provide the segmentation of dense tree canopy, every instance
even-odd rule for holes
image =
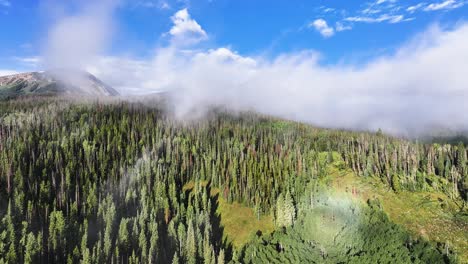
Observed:
[[[162,106],[148,106],[142,103],[110,102],[77,103],[59,99],[23,99],[0,103],[0,262],[51,263],[209,263],[281,261],[323,260],[360,263],[385,263],[394,259],[422,263],[434,261],[451,262],[450,252],[442,252],[426,242],[412,237],[389,221],[377,205],[371,205],[356,216],[363,221],[343,224],[343,235],[333,245],[340,245],[336,251],[330,253],[329,244],[306,241],[312,237],[304,237],[304,222],[323,213],[316,213],[324,203],[323,198],[311,209],[309,201],[319,193],[317,186],[326,174],[329,165],[353,169],[360,177],[376,177],[396,191],[441,190],[465,207],[468,198],[467,150],[464,145],[421,144],[377,134],[320,129],[250,113],[232,114],[215,108],[204,120],[181,121],[176,119]],[[241,249],[234,248],[223,239],[219,216],[216,212],[218,196],[230,202],[236,201],[255,209],[260,214],[273,214],[278,231],[259,237]],[[350,230],[361,230],[359,239]],[[395,247],[385,249],[386,243]]]

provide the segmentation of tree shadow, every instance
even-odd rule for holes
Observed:
[[[213,244],[215,248],[215,252],[219,255],[220,250],[224,248],[225,258],[228,259],[232,259],[232,254],[233,248],[232,243],[228,241],[226,236],[224,234],[224,228],[221,223],[221,215],[218,214],[217,211],[219,207],[219,193],[215,193],[217,194],[210,196],[211,203],[210,220],[212,227],[212,234]],[[207,185],[207,192],[211,194],[211,185]]]

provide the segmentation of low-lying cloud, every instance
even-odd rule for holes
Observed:
[[[0,69],[0,77],[3,76],[11,75],[19,73],[17,71],[13,70]]]

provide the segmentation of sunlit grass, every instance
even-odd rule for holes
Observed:
[[[221,197],[218,199],[219,203],[217,212],[221,217],[221,224],[224,228],[224,234],[227,241],[232,243],[235,248],[239,249],[248,242],[259,230],[263,234],[268,234],[274,231],[274,226],[273,217],[269,215],[262,216],[258,219],[253,209],[245,206],[236,202],[230,204]]]
[[[262,215],[258,218],[253,209],[237,202],[229,203],[223,197],[219,196],[219,189],[213,188],[211,191],[211,197],[217,197],[218,204],[216,213],[221,219],[221,225],[224,229],[223,238],[228,243],[232,244],[235,248],[239,249],[251,240],[259,230],[263,234],[268,234],[274,231],[275,227],[272,215]],[[194,182],[189,182],[183,186],[183,191],[192,190],[195,186]],[[207,181],[201,181],[200,186],[207,186]]]

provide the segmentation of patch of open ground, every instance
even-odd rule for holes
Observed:
[[[268,234],[274,231],[275,227],[272,215],[262,215],[258,218],[253,209],[237,202],[229,203],[223,197],[219,195],[219,189],[214,188],[211,191],[211,197],[218,197],[218,205],[216,213],[220,216],[222,225],[224,229],[223,239],[232,244],[235,248],[239,249],[253,238],[259,231],[263,234]],[[183,188],[184,191],[193,189],[194,185],[194,182],[188,182]],[[201,186],[205,186],[208,182],[201,182]]]

